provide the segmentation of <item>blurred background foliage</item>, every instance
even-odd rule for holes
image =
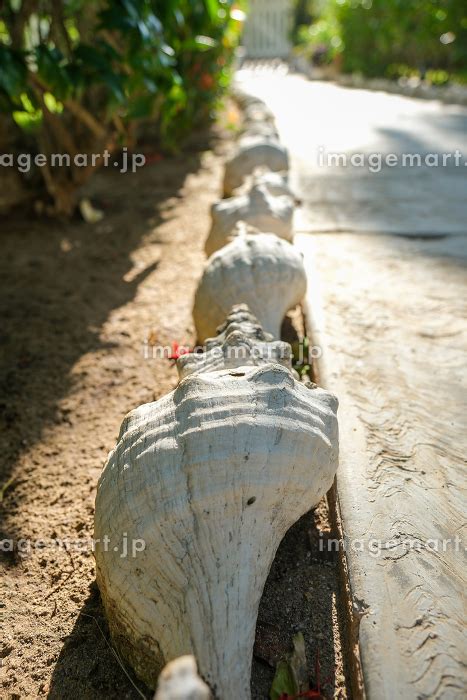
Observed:
[[[467,83],[467,4],[465,0],[296,0],[295,15],[294,39],[298,52],[310,59],[317,65],[333,64],[336,68],[348,73],[358,73],[371,77],[403,78],[419,77],[435,84],[442,84],[452,80]]]
[[[22,151],[41,153],[100,153],[106,148],[113,152],[124,145],[132,148],[137,144],[141,123],[151,124],[151,133],[156,134],[161,148],[174,149],[187,132],[211,119],[216,102],[229,83],[231,59],[242,28],[240,8],[231,0],[5,0],[0,5],[0,147],[3,152]],[[41,175],[57,213],[68,215],[75,209],[77,191],[95,169],[72,166],[68,168],[40,167]]]

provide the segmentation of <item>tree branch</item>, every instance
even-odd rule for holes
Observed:
[[[48,109],[44,99],[44,91],[34,86],[33,89],[41,105],[43,115],[45,120],[49,121],[58,135],[59,139],[63,144],[70,156],[74,157],[78,152],[77,148],[66,127],[62,123],[59,117],[58,117]]]
[[[90,131],[99,139],[104,139],[107,134],[106,130],[82,105],[70,98],[68,98],[62,101],[64,105],[72,115],[73,114],[80,121],[87,126]],[[30,72],[30,79],[35,86],[40,88],[44,92],[48,91],[47,87],[36,73]]]

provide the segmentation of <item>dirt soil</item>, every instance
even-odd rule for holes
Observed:
[[[203,244],[209,228],[209,206],[218,198],[227,138],[218,135],[175,158],[155,162],[134,175],[108,171],[97,174],[92,187],[93,199],[107,214],[102,222],[92,225],[77,221],[66,224],[17,215],[1,223],[0,430],[1,471],[0,476],[2,563],[0,667],[0,698],[48,698],[113,699],[151,697],[151,693],[120,663],[111,647],[95,581],[94,560],[90,550],[96,483],[109,450],[113,447],[124,414],[139,404],[156,399],[176,386],[176,371],[168,360],[147,360],[144,356],[145,339],[162,344],[194,342],[191,308],[195,287],[204,263]],[[337,560],[319,549],[320,533],[331,534],[325,500],[313,514],[308,514],[291,530],[281,546],[267,584],[260,611],[252,680],[253,698],[267,699],[276,661],[289,650],[293,634],[301,629],[306,637],[311,679],[316,683],[316,661],[319,657],[323,696],[348,698],[342,657]],[[57,539],[66,542],[67,548],[53,544]]]

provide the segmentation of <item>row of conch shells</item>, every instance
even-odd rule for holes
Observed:
[[[277,195],[270,192],[267,179],[261,183],[255,183],[248,193],[225,199],[213,205],[211,210],[212,224],[210,232],[205,245],[205,251],[208,256],[225,245],[234,227],[239,221],[243,221],[260,230],[273,233],[286,240],[292,241],[293,235],[293,222],[294,204],[292,198],[286,194]]]
[[[212,207],[212,227],[205,247],[209,256],[195,295],[193,314],[198,340],[204,344],[203,352],[183,355],[177,360],[179,384],[170,394],[130,412],[123,421],[116,446],[109,456],[98,484],[95,513],[96,575],[113,642],[119,654],[151,688],[157,688],[155,700],[248,700],[255,629],[260,599],[275,552],[288,528],[321,499],[333,482],[338,458],[337,398],[313,384],[301,382],[292,367],[292,347],[279,339],[284,314],[301,301],[307,286],[302,257],[291,241],[294,198],[287,181],[288,153],[279,142],[273,116],[262,102],[243,93],[238,99],[245,111],[243,130],[234,154],[226,164],[224,191],[229,198]],[[122,540],[139,545],[135,556],[121,554]]]
[[[286,174],[289,168],[288,153],[280,143],[274,115],[264,102],[236,90],[235,98],[243,111],[242,127],[235,151],[226,162],[223,189],[225,197],[231,197],[235,191],[241,187],[258,168],[274,173]]]
[[[290,243],[270,233],[247,234],[235,236],[233,240],[211,256],[208,260],[196,292],[193,313],[198,340],[202,342],[215,334],[217,328],[223,321],[233,305],[240,303],[246,303],[266,332],[279,340],[281,325],[285,314],[302,300],[306,290],[306,276],[301,253]]]
[[[188,375],[171,394],[131,411],[124,420],[117,443],[100,477],[97,493],[95,523],[97,579],[116,651],[150,687],[155,687],[160,670],[169,661],[186,654],[194,654],[202,677],[218,699],[250,698],[250,678],[255,628],[261,595],[276,549],[288,529],[321,499],[332,484],[337,464],[336,398],[324,390],[297,381],[286,367],[272,363]],[[144,542],[145,548],[135,556],[121,556],[122,534],[131,542]]]
[[[224,196],[228,197],[233,195],[235,190],[240,187],[248,176],[258,167],[264,167],[275,172],[287,171],[289,167],[289,160],[287,150],[282,146],[277,138],[271,136],[257,135],[245,135],[240,138],[235,152],[226,162],[223,186]]]

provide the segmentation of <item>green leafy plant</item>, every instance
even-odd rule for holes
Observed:
[[[300,53],[317,65],[329,64],[333,62],[336,58],[344,49],[344,44],[342,40],[340,26],[333,6],[329,3],[315,3],[316,19],[308,25],[303,25],[297,28],[297,45]]]
[[[291,346],[293,355],[293,367],[300,377],[301,378],[309,378],[312,371],[312,360],[310,352],[311,348],[310,340],[306,335],[298,340],[292,342]]]
[[[74,210],[79,189],[98,165],[98,158],[86,168],[71,163],[68,167],[52,167],[48,156],[53,153],[67,153],[73,159],[76,154],[98,154],[106,150],[112,152],[124,145],[132,148],[136,144],[139,123],[149,119],[155,126],[163,145],[174,148],[182,136],[197,124],[210,118],[216,101],[229,82],[229,65],[241,26],[230,14],[233,0],[49,0],[7,0],[2,7],[0,25],[0,110],[3,119],[14,123],[14,142],[17,147],[25,144],[48,157],[40,172],[57,214],[70,215]]]
[[[371,76],[406,77],[408,72],[437,84],[442,84],[465,72],[467,61],[467,7],[463,0],[351,0],[310,0],[310,11],[314,19],[312,23],[297,30],[299,49],[311,57],[315,56],[317,49],[324,62],[330,62],[340,53],[343,71]],[[405,75],[394,70],[395,66],[404,67]]]

